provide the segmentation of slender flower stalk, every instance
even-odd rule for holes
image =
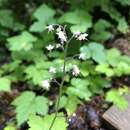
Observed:
[[[68,41],[67,43],[66,41],[66,44],[64,52],[64,59],[63,70],[63,74],[61,84],[59,86],[59,92],[57,102],[55,115],[53,120],[50,126],[49,130],[51,130],[54,124],[58,114],[59,104],[60,106],[60,101],[62,93],[62,89],[64,84],[66,73],[66,68],[67,56],[67,52],[69,44],[71,41],[73,37],[73,35]]]

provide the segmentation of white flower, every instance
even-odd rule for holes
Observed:
[[[74,31],[74,35],[76,38],[82,33],[80,31],[76,31],[75,33]]]
[[[50,32],[54,31],[54,29],[53,25],[50,25],[45,28],[48,29],[49,33]]]
[[[46,45],[46,49],[49,51],[53,50],[54,48],[54,46],[50,44],[47,46]]]
[[[50,67],[49,72],[55,74],[56,72],[56,68],[52,67]]]
[[[62,73],[64,69],[64,67],[63,66],[60,67],[61,71]]]
[[[56,30],[57,32],[61,31],[61,27],[59,26]]]
[[[61,44],[56,44],[56,48],[60,48],[61,46]]]
[[[85,54],[83,53],[82,52],[79,56],[79,59],[85,60],[86,58]]]
[[[82,33],[84,34],[81,34],[76,38],[81,41],[82,40],[87,40],[87,38],[85,38],[89,35],[86,33]]]
[[[77,65],[73,65],[72,74],[74,76],[78,76],[80,72],[80,71]]]
[[[49,90],[50,86],[50,84],[49,80],[43,80],[41,84],[44,89]]]
[[[72,120],[70,117],[68,121],[71,122]]]
[[[53,104],[53,102],[51,100],[49,103],[49,106],[52,106]]]
[[[61,31],[60,31],[56,33],[58,36],[58,37],[61,41],[61,43],[63,43],[67,41],[67,38],[65,32]]]

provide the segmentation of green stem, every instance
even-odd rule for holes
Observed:
[[[64,59],[63,72],[62,80],[60,85],[58,97],[57,102],[56,110],[54,118],[52,121],[51,126],[50,124],[49,130],[51,130],[54,124],[58,114],[59,104],[60,106],[60,101],[62,94],[62,90],[65,79],[66,73],[66,68],[65,70],[67,58],[67,52],[69,44],[73,37],[73,35],[66,44],[66,46],[64,52]]]

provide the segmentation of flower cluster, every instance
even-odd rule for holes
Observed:
[[[64,43],[67,42],[67,35],[66,35],[65,28],[62,26],[61,25],[50,25],[45,28],[48,29],[48,32],[56,31],[56,35],[58,36],[58,38],[59,39],[61,44],[62,44]],[[57,28],[55,29],[56,26]],[[58,26],[58,27],[57,26]]]
[[[66,72],[69,72],[69,70],[72,70],[72,75],[76,77],[80,74],[80,71],[77,65],[75,65],[69,64],[65,69]],[[50,88],[50,84],[51,80],[43,80],[41,84],[42,88],[46,89],[44,90],[49,90]],[[49,72],[52,74],[56,74],[57,73],[57,69],[56,68],[51,66],[49,69]],[[63,72],[63,66],[62,66],[60,71]],[[71,68],[70,69],[70,67],[71,67]]]
[[[50,45],[46,46],[46,49],[49,51],[51,51],[55,49],[62,48],[62,45],[60,44],[53,45],[49,44]]]
[[[82,41],[87,40],[87,38],[88,34],[86,33],[82,33],[79,31],[78,31],[74,33],[75,38],[77,38],[77,40]]]
[[[57,31],[56,29],[56,33],[58,37],[60,40],[60,41],[62,44],[67,41],[67,37],[65,31],[63,31],[61,27],[58,27]]]
[[[79,75],[80,71],[77,65],[73,65],[72,71],[72,75],[77,77]]]
[[[80,41],[88,40],[87,39],[88,34],[86,33],[82,33],[79,31],[78,31],[74,33],[73,34],[71,38],[69,39],[68,38],[66,34],[65,27],[64,27],[60,25],[50,25],[45,28],[49,31],[47,32],[55,32],[55,33],[60,41],[61,42],[55,45],[51,45],[50,43],[47,47],[46,45],[46,49],[49,51],[53,51],[52,50],[60,48],[64,48],[64,44],[68,42],[72,38],[74,38]],[[62,65],[61,68],[57,70],[58,69],[52,66],[50,67],[48,71],[52,74],[54,75],[58,73],[58,71],[63,72],[65,71],[66,73],[70,72],[73,74],[71,75],[76,77],[80,74],[80,70],[77,65],[69,64],[65,66],[65,69]],[[52,79],[48,80],[48,79],[44,80],[43,80],[41,84],[41,85],[45,90],[49,90],[50,88],[50,83]],[[79,59],[85,59],[85,55],[84,54],[80,54],[79,57]]]
[[[57,33],[59,40],[60,38],[60,41],[64,43],[65,42],[67,41],[67,36],[66,35],[65,28],[63,26],[59,25],[50,25],[45,28],[48,29],[48,32],[51,32],[55,30],[55,28],[53,27],[58,26],[56,29],[56,35]],[[74,35],[78,40],[82,41],[80,40],[87,40],[87,38],[88,34],[86,33],[81,33],[80,31],[76,31],[75,33],[74,31]]]

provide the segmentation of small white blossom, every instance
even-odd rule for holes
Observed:
[[[43,80],[41,84],[44,89],[49,90],[50,86],[50,84],[49,80]]]
[[[60,48],[61,46],[61,44],[56,44],[56,48]]]
[[[50,67],[49,72],[55,74],[56,72],[56,68],[52,67]]]
[[[67,41],[67,38],[65,32],[61,31],[60,31],[56,33],[58,36],[58,37],[61,41],[61,43],[63,43]]]
[[[74,76],[78,76],[80,72],[80,71],[77,65],[73,65],[72,74]]]
[[[62,73],[64,69],[64,67],[63,66],[60,67],[61,71]]]
[[[74,31],[74,35],[76,38],[82,33],[80,31],[76,31],[75,33]]]
[[[54,29],[53,25],[50,25],[45,28],[48,29],[49,33],[50,32],[54,31]]]
[[[72,119],[70,117],[68,121],[71,122]]]
[[[85,54],[83,53],[82,52],[79,56],[79,59],[85,60],[86,58]]]
[[[46,49],[49,51],[53,50],[54,48],[54,46],[50,44],[47,46],[46,45]]]
[[[76,117],[76,113],[73,113],[72,116],[75,117]]]
[[[49,103],[49,106],[52,106],[53,104],[53,102],[51,100]]]
[[[81,34],[76,38],[81,41],[82,40],[87,40],[87,38],[88,34],[86,33],[82,33],[84,34]]]
[[[60,26],[55,30],[58,32],[62,31],[61,30],[61,27]]]

